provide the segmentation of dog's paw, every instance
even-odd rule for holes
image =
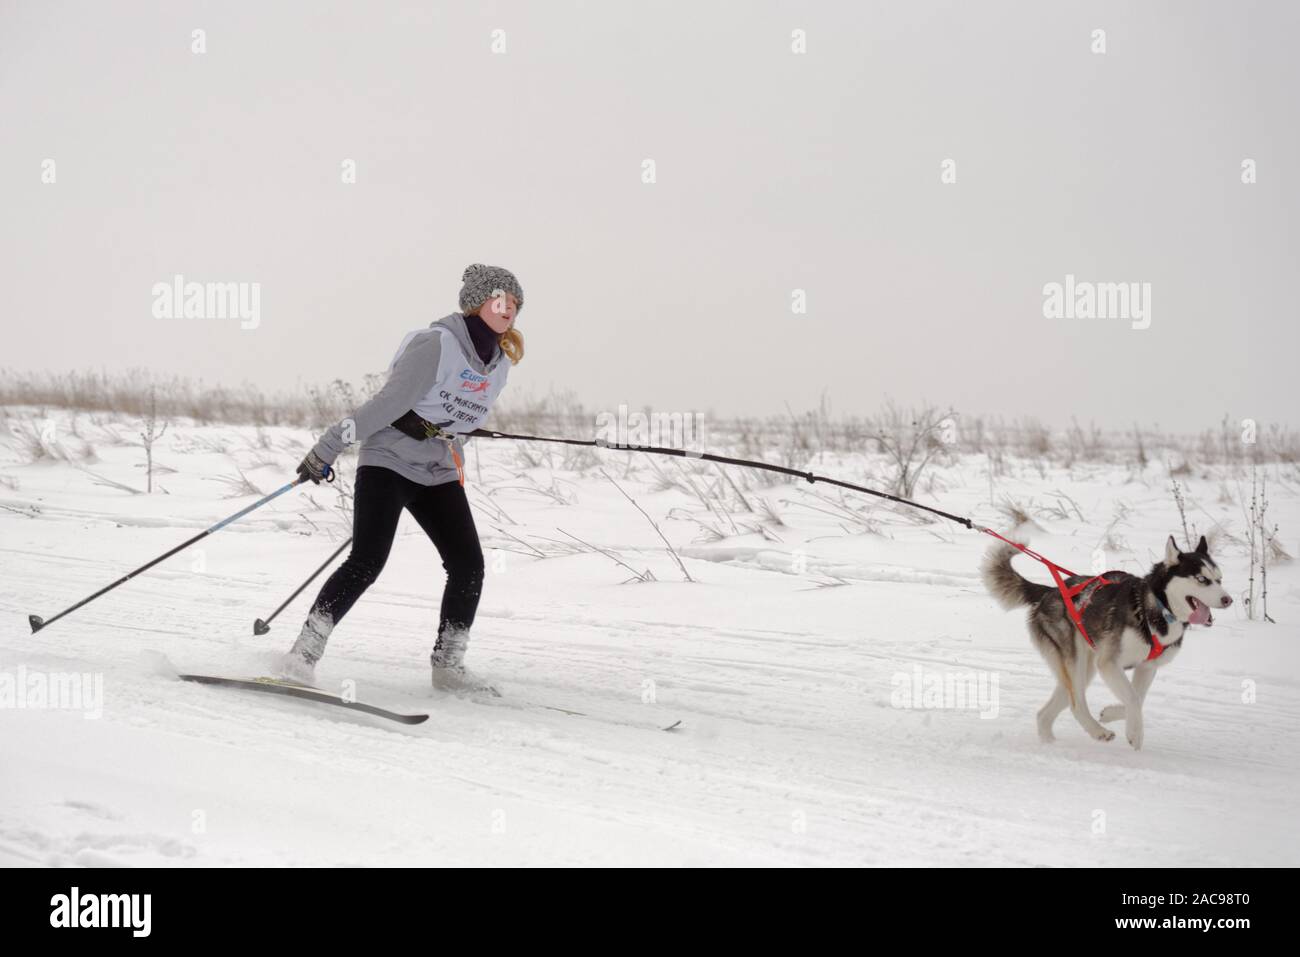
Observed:
[[[1040,727],[1038,731],[1038,737],[1041,743],[1048,744],[1055,742],[1056,738],[1050,728],[1042,728]]]
[[[1144,730],[1141,725],[1134,726],[1131,724],[1126,730],[1126,737],[1131,746],[1136,750],[1141,750],[1143,741]]]
[[[1093,737],[1097,740],[1105,742],[1113,740],[1115,736],[1114,732],[1108,729],[1102,728],[1099,725],[1096,731],[1091,732]]]
[[[1099,717],[1101,722],[1106,723],[1121,720],[1125,718],[1125,706],[1121,704],[1114,704],[1103,708]]]

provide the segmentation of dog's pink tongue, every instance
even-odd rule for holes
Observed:
[[[1198,601],[1194,604],[1193,612],[1189,619],[1189,623],[1198,624],[1206,624],[1210,619],[1211,613],[1209,607],[1205,604]]]

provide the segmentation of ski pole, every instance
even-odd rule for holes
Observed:
[[[304,479],[296,479],[234,514],[208,528],[202,532],[134,570],[105,587],[60,612],[47,620],[38,615],[29,615],[28,619],[33,634],[62,617],[83,606],[173,555],[268,503],[273,499],[299,485]]]
[[[269,632],[269,623],[312,582],[325,568],[329,566],[352,541],[351,536],[335,550],[327,560],[282,603],[265,619],[259,618],[255,620],[252,632],[256,635],[263,635]]]

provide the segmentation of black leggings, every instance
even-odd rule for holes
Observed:
[[[439,636],[451,624],[468,629],[474,620],[484,578],[484,557],[464,488],[456,481],[425,487],[381,466],[362,466],[357,469],[354,494],[353,542],[347,559],[324,584],[311,610],[338,622],[379,575],[387,560],[403,508],[408,510],[435,545],[447,575],[440,611]]]

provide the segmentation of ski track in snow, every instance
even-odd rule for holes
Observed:
[[[299,701],[179,682],[158,665],[163,655],[183,671],[255,675],[291,642],[318,581],[259,638],[250,629],[337,546],[337,537],[285,534],[298,509],[321,525],[326,515],[286,495],[277,508],[203,541],[200,565],[184,552],[33,636],[25,615],[52,614],[247,503],[215,497],[212,484],[167,474],[168,498],[132,496],[90,484],[67,466],[3,464],[22,485],[0,517],[0,671],[102,673],[103,716],[16,706],[0,709],[0,864],[69,866],[558,864],[737,865],[1296,865],[1300,860],[1296,789],[1300,768],[1299,584],[1291,565],[1272,572],[1273,625],[1245,621],[1236,607],[1192,635],[1179,659],[1158,676],[1147,701],[1145,750],[1132,751],[1118,722],[1115,741],[1095,743],[1065,713],[1052,746],[1037,742],[1034,718],[1052,683],[1024,633],[1023,612],[1002,613],[983,592],[976,573],[986,540],[961,529],[942,542],[925,529],[901,524],[887,537],[845,534],[831,517],[788,519],[779,545],[750,536],[692,545],[693,525],[662,517],[690,502],[678,493],[638,490],[638,502],[660,521],[698,583],[685,584],[646,521],[600,478],[574,478],[581,505],[562,507],[534,495],[496,496],[524,534],[558,538],[556,525],[655,569],[657,583],[619,585],[628,575],[599,554],[533,559],[490,547],[510,544],[479,517],[489,569],[469,662],[505,693],[499,702],[436,695],[428,687],[427,661],[443,579],[436,554],[407,516],[384,574],[335,632],[317,680],[327,690],[353,680],[360,700],[432,717],[415,727]],[[1099,470],[1085,488],[1097,500],[1138,499],[1123,568],[1144,570],[1172,515],[1157,476],[1146,489]],[[997,679],[996,712],[894,707],[895,688],[918,670],[926,676],[979,671]],[[1098,529],[1068,526],[1034,545],[1067,564],[1085,565]],[[953,469],[942,504],[995,525],[978,471],[965,487]],[[1020,490],[1065,487],[1070,479],[1025,469]],[[1300,502],[1279,492],[1274,507],[1284,531],[1300,520]],[[1219,555],[1233,586],[1245,586],[1244,557]],[[1088,691],[1094,715],[1113,699],[1099,679]],[[1188,481],[1192,495],[1211,504],[1217,483]],[[501,447],[484,450],[485,479]],[[828,575],[849,585],[815,588]]]

